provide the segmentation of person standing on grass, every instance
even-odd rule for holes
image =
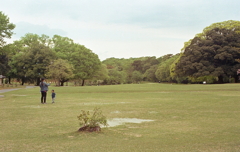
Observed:
[[[54,90],[52,90],[52,103],[56,103],[54,102],[55,100],[56,92],[55,94]]]
[[[40,91],[41,93],[41,102],[42,104],[46,104],[46,100],[48,88],[49,85],[51,85],[46,83],[44,78],[42,78],[40,84],[39,85],[41,89]]]

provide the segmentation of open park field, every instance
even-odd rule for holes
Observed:
[[[187,85],[150,83],[148,84],[135,84],[103,86],[65,87],[58,87],[50,86],[49,90],[55,89],[56,95],[56,103],[51,105],[51,96],[49,91],[47,99],[48,104],[40,104],[40,94],[39,87],[31,88],[23,88],[9,92],[1,93],[5,96],[0,99],[0,151],[7,152],[31,152],[35,151],[42,152],[90,152],[94,151],[101,152],[179,152],[233,152],[240,151],[240,84],[194,85]],[[92,133],[76,132],[80,127],[77,117],[81,110],[92,110],[96,107],[99,107],[110,122],[114,119],[119,118],[152,120],[140,123],[131,122],[105,128],[99,133],[93,132]]]

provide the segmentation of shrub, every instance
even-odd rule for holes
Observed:
[[[206,81],[208,85],[209,84],[213,84],[217,82],[217,77],[211,76],[210,75],[208,76],[194,77],[188,77],[192,84],[193,83],[203,83],[203,81]]]
[[[80,131],[100,131],[100,125],[107,126],[108,124],[107,125],[107,120],[105,116],[103,115],[101,110],[100,109],[100,108],[95,107],[97,108],[94,108],[92,116],[89,111],[87,111],[81,110],[81,112],[79,116],[77,116],[78,120],[80,121],[79,123],[81,127],[79,130]]]

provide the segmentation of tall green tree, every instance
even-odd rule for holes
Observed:
[[[227,21],[219,22],[211,24],[212,25],[205,27],[202,32],[203,33],[199,33],[194,36],[197,37],[201,39],[206,39],[206,34],[210,31],[216,28],[223,29],[233,30],[234,31],[239,34],[240,32],[240,21],[230,20]],[[180,50],[183,52],[184,52],[185,48],[189,46],[191,43],[193,39],[190,39],[190,40],[184,43],[184,47]]]
[[[179,61],[176,65],[175,69],[175,73],[179,76],[186,76],[197,79],[195,78],[206,76],[210,76],[217,77],[218,83],[226,82],[225,80],[229,81],[229,77],[236,77],[236,71],[240,68],[240,64],[235,60],[240,58],[240,34],[233,29],[215,28],[206,32],[205,39],[201,39],[200,37],[196,37],[192,40],[190,45],[185,49]]]
[[[5,15],[1,10],[0,12],[0,47],[3,47],[5,43],[6,43],[4,39],[7,38],[11,38],[11,37],[13,33],[13,31],[12,31],[15,27],[16,26],[12,23],[10,23],[9,18],[9,17]]]
[[[75,76],[74,78],[80,80],[82,80],[82,86],[84,86],[85,80],[93,79],[95,75],[101,67],[101,63],[97,55],[94,53],[89,49],[88,49],[84,46],[76,43],[71,39],[67,37],[63,37],[58,35],[54,35],[52,39],[52,47],[53,49],[56,53],[58,58],[66,60],[75,67],[73,72]]]
[[[56,55],[55,54],[52,50],[42,39],[48,39],[46,35],[39,36],[35,34],[32,34],[28,33],[17,42],[13,43],[19,46],[18,50],[19,49],[17,54],[12,57],[10,65],[11,65],[12,69],[12,73],[18,78],[22,79],[22,84],[24,84],[26,80],[35,81],[37,86],[39,83],[40,77],[45,77],[46,75],[47,66],[51,64],[52,61],[56,59]]]
[[[6,46],[5,38],[11,38],[12,34],[13,34],[13,30],[15,27],[15,25],[9,21],[9,17],[4,14],[4,13],[0,11],[0,75],[7,75],[10,69],[9,63],[10,51],[8,46]]]
[[[64,82],[66,82],[75,76],[73,74],[73,70],[74,70],[72,65],[67,61],[62,59],[58,59],[53,62],[47,67],[47,71],[48,71],[46,75],[48,77],[55,80],[57,85],[60,86],[60,85],[63,86]]]
[[[74,49],[72,53],[71,52],[71,57],[69,58],[70,62],[74,67],[74,72],[76,80],[77,79],[81,79],[82,81],[82,86],[84,86],[85,80],[93,78],[95,73],[101,68],[101,62],[98,57],[98,55],[94,53],[89,49],[88,50],[85,46],[78,44],[74,44]]]

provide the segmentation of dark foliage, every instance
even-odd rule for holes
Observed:
[[[223,82],[224,77],[237,77],[236,72],[240,67],[240,63],[235,60],[240,58],[240,35],[236,33],[236,32],[232,30],[215,28],[206,33],[206,35],[204,39],[197,37],[194,38],[189,46],[185,50],[179,62],[177,63],[175,71],[178,76],[187,76],[194,77],[209,76],[207,75],[218,77],[218,80],[220,83]]]
[[[1,55],[0,53],[0,75],[6,75],[9,70],[10,70],[10,66],[8,64],[8,59],[7,55],[3,54]]]

